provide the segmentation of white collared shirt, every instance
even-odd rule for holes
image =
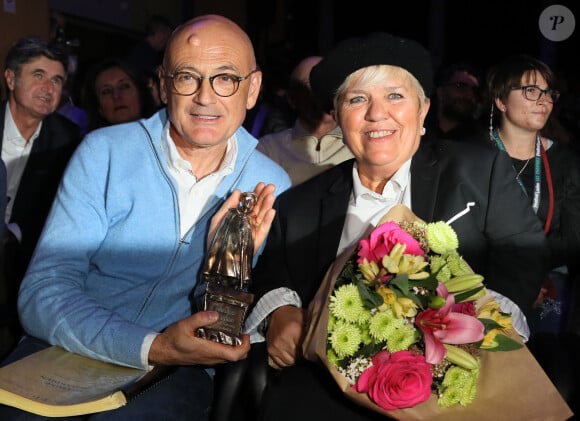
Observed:
[[[410,178],[410,169],[411,159],[408,159],[397,171],[386,184],[381,195],[376,193],[362,185],[358,172],[358,167],[355,161],[352,172],[353,180],[353,189],[350,196],[348,209],[337,254],[338,255],[343,251],[368,234],[376,225],[385,214],[396,204],[404,204],[411,209]]]
[[[5,222],[8,223],[11,216],[14,200],[17,193],[20,182],[34,142],[38,138],[42,125],[42,120],[28,142],[24,137],[23,137],[17,128],[11,113],[9,104],[7,104],[4,119],[5,123],[3,136],[1,158],[5,162],[7,173],[7,196],[8,200],[5,217]]]
[[[193,175],[191,164],[180,156],[169,132],[169,121],[164,128],[161,146],[164,153],[165,153],[170,173],[176,181],[178,186],[178,197],[180,220],[180,232],[182,237],[188,231],[201,214],[209,199],[214,192],[221,181],[225,176],[233,172],[234,166],[238,151],[237,143],[237,139],[235,135],[228,139],[228,143],[225,156],[220,166],[217,171],[199,180]]]

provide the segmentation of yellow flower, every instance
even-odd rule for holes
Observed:
[[[399,273],[399,265],[404,252],[406,248],[406,244],[396,243],[391,250],[390,254],[384,256],[382,260],[382,266],[390,273],[395,274]]]
[[[497,312],[498,308],[497,302],[495,300],[491,300],[484,305],[480,308],[478,310],[478,317],[482,318],[486,318],[493,319],[493,314]]]
[[[500,320],[496,320],[502,327],[503,329],[507,329],[512,327],[512,318],[511,314],[509,315],[508,315],[504,313],[500,313],[501,315],[499,319]]]
[[[490,319],[498,323],[502,328],[506,329],[512,327],[512,318],[511,314],[501,312],[499,305],[494,299],[486,304],[480,309],[478,311],[478,318],[483,318]]]
[[[498,329],[492,329],[485,335],[482,342],[480,346],[481,349],[491,349],[495,348],[499,345],[497,341],[495,341],[495,337],[496,337],[498,333]]]
[[[423,256],[417,256],[408,254],[404,254],[400,262],[399,267],[399,273],[406,273],[409,275],[409,279],[424,279],[428,277],[429,273],[422,270],[428,266],[428,262],[426,262]]]
[[[413,317],[417,314],[417,304],[412,300],[406,297],[399,297],[393,304],[393,310],[397,318],[406,317],[408,318]]]
[[[377,262],[373,261],[369,262],[365,257],[363,263],[359,264],[359,269],[365,279],[370,282],[375,280],[379,273],[379,267]]]
[[[384,303],[385,305],[390,306],[395,302],[397,298],[395,292],[389,288],[383,285],[382,285],[377,288],[377,293],[381,295],[383,297]]]

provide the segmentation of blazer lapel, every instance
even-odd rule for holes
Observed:
[[[434,211],[437,199],[439,181],[440,175],[437,165],[437,158],[433,149],[437,145],[431,141],[422,141],[420,147],[412,158],[411,167],[411,206],[414,213],[422,219],[428,222],[433,220],[434,216]]]
[[[335,259],[348,207],[349,198],[352,188],[352,167],[355,160],[351,160],[337,166],[342,170],[338,172],[331,171],[334,179],[320,201],[320,228],[318,242],[319,263],[331,261]],[[436,165],[437,159],[433,149],[435,145],[431,142],[422,142],[419,149],[413,157],[411,165],[411,192],[412,210],[419,217],[426,221],[432,221],[437,198],[437,186],[440,175]]]
[[[318,246],[319,263],[323,265],[329,261],[333,261],[336,257],[337,252],[348,207],[349,198],[352,188],[352,167],[355,160],[351,160],[345,165],[339,165],[343,171],[333,174],[335,178],[327,190],[325,195],[321,198],[320,207],[320,224],[321,228],[319,233]]]

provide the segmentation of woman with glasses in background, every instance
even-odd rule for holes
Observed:
[[[569,337],[568,333],[578,331],[573,324],[574,314],[569,313],[575,306],[573,297],[574,279],[578,280],[578,258],[580,254],[580,159],[567,143],[567,138],[554,114],[554,108],[561,94],[557,91],[555,74],[546,63],[526,55],[515,55],[507,58],[489,70],[487,77],[487,86],[491,107],[489,134],[492,144],[508,153],[512,159],[516,180],[529,197],[530,203],[544,227],[551,254],[551,271],[547,276],[536,302],[534,320],[529,320],[533,335],[529,345],[544,368],[555,379],[552,369],[573,355],[558,355],[557,350],[565,347],[554,342],[553,334]],[[539,345],[547,336],[546,348]]]

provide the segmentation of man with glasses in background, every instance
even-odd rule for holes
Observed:
[[[441,67],[436,77],[436,98],[432,102],[435,106],[434,112],[429,113],[431,120],[427,126],[427,130],[431,130],[437,137],[447,139],[473,143],[483,142],[487,139],[485,129],[480,120],[482,109],[482,97],[480,93],[480,77],[478,72],[473,66],[463,62],[458,62]]]
[[[179,366],[167,379],[119,409],[90,416],[89,420],[192,420],[207,419],[212,399],[212,366],[245,358],[250,348],[249,335],[244,335],[240,346],[226,345],[197,337],[195,331],[218,321],[218,313],[202,310],[205,285],[199,280],[208,241],[229,208],[237,207],[241,192],[253,191],[258,199],[251,216],[256,258],[276,212],[272,209],[275,196],[290,186],[290,178],[278,165],[256,150],[257,140],[241,127],[247,110],[254,106],[259,95],[262,76],[258,70],[252,44],[246,33],[235,23],[221,16],[208,15],[196,18],[177,28],[168,42],[160,75],[161,98],[167,106],[148,119],[97,129],[86,136],[71,160],[19,296],[19,313],[27,336],[4,363],[51,344],[100,360],[145,369],[155,365]],[[16,409],[0,406],[0,420],[44,419]]]

